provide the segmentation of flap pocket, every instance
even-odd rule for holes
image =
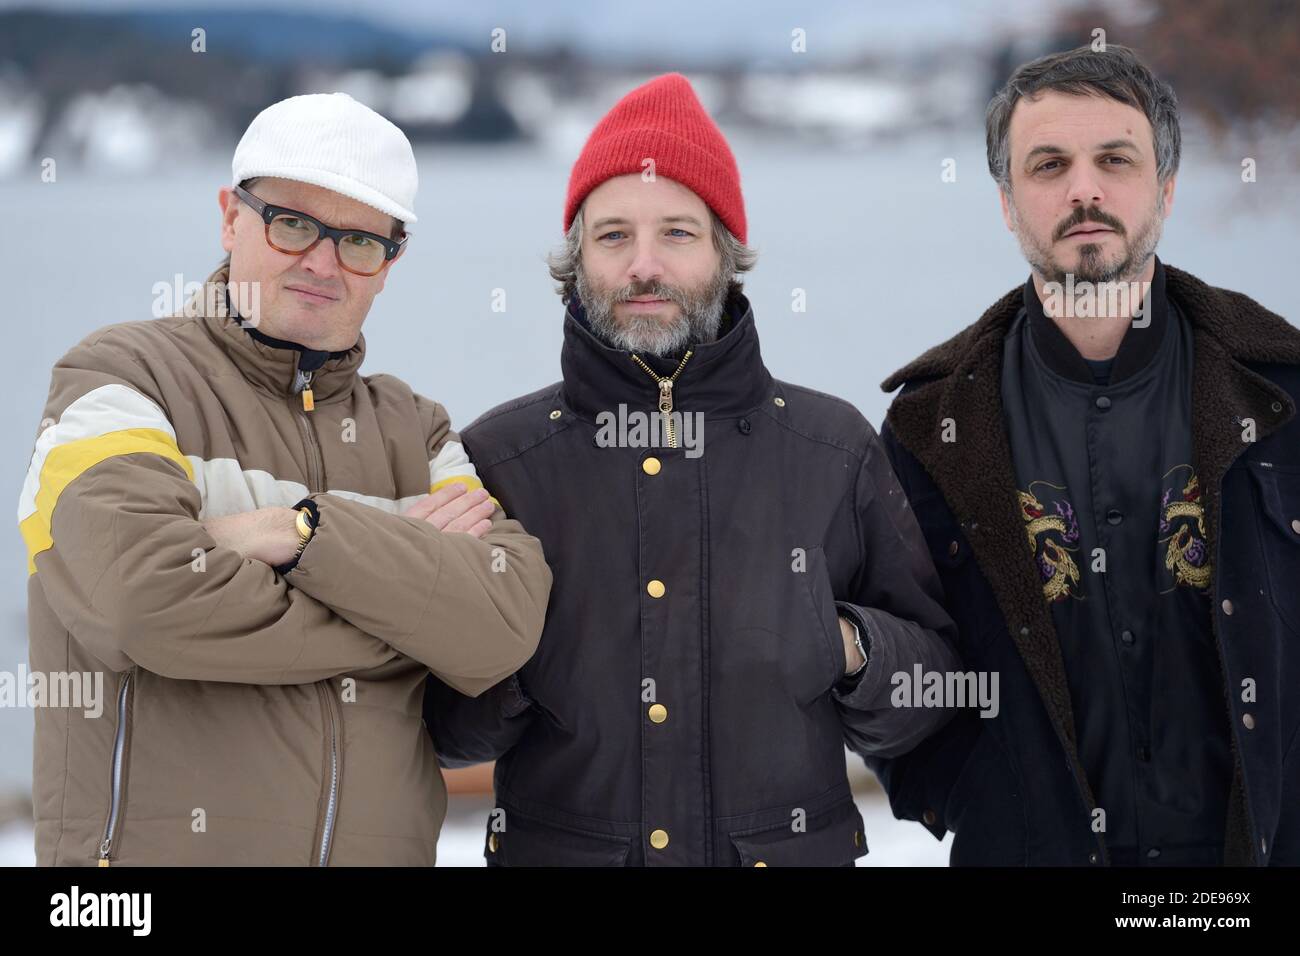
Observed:
[[[1300,582],[1300,469],[1280,466],[1268,466],[1252,461],[1250,471],[1259,494],[1260,543],[1268,579],[1270,598],[1277,612],[1295,634],[1300,634],[1300,612],[1295,595],[1296,582]]]
[[[625,866],[631,845],[630,837],[599,833],[546,823],[511,809],[504,814],[505,829],[500,832],[492,832],[490,822],[485,854],[488,860],[507,866]]]
[[[1263,514],[1281,534],[1282,539],[1292,546],[1300,548],[1300,470],[1276,466],[1267,466],[1252,461],[1250,469],[1259,490]]]
[[[851,800],[821,816],[807,821],[807,829],[796,829],[791,823],[783,822],[780,826],[752,832],[737,831],[730,834],[731,842],[739,854],[742,866],[847,866],[868,852],[862,816]]]

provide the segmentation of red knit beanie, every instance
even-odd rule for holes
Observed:
[[[584,198],[597,186],[614,176],[644,172],[644,159],[654,159],[654,173],[680,183],[696,193],[742,243],[746,241],[747,226],[737,166],[733,154],[717,126],[703,108],[689,82],[682,74],[670,73],[658,77],[625,95],[593,130],[571,172],[564,214],[564,228],[567,232]]]

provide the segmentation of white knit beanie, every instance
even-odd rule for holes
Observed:
[[[258,176],[276,177],[317,185],[365,203],[410,225],[418,220],[412,208],[419,183],[414,153],[406,136],[395,124],[343,92],[293,96],[267,107],[253,119],[236,148],[232,162],[233,185]]]

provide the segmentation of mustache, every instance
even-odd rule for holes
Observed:
[[[1067,232],[1081,225],[1085,222],[1096,222],[1113,230],[1120,236],[1127,234],[1122,222],[1115,217],[1094,207],[1086,207],[1080,206],[1075,209],[1073,213],[1059,224],[1054,231],[1053,239],[1058,241],[1064,238]]]
[[[613,292],[610,298],[610,303],[625,302],[636,296],[651,296],[673,302],[684,309],[688,306],[688,298],[682,290],[656,280],[635,281],[624,286]]]

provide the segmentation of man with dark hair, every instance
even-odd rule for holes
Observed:
[[[999,187],[1003,216],[1031,267],[1029,280],[1000,299],[974,324],[886,379],[886,392],[901,386],[881,434],[940,571],[966,667],[1000,673],[1001,707],[992,720],[962,715],[907,756],[870,761],[886,785],[897,817],[919,820],[938,837],[954,830],[952,863],[1033,865],[1300,864],[1300,756],[1296,688],[1300,682],[1300,331],[1244,295],[1215,288],[1158,260],[1154,252],[1173,198],[1181,144],[1175,96],[1128,48],[1056,53],[1020,67],[994,98],[987,112],[988,164]]]

